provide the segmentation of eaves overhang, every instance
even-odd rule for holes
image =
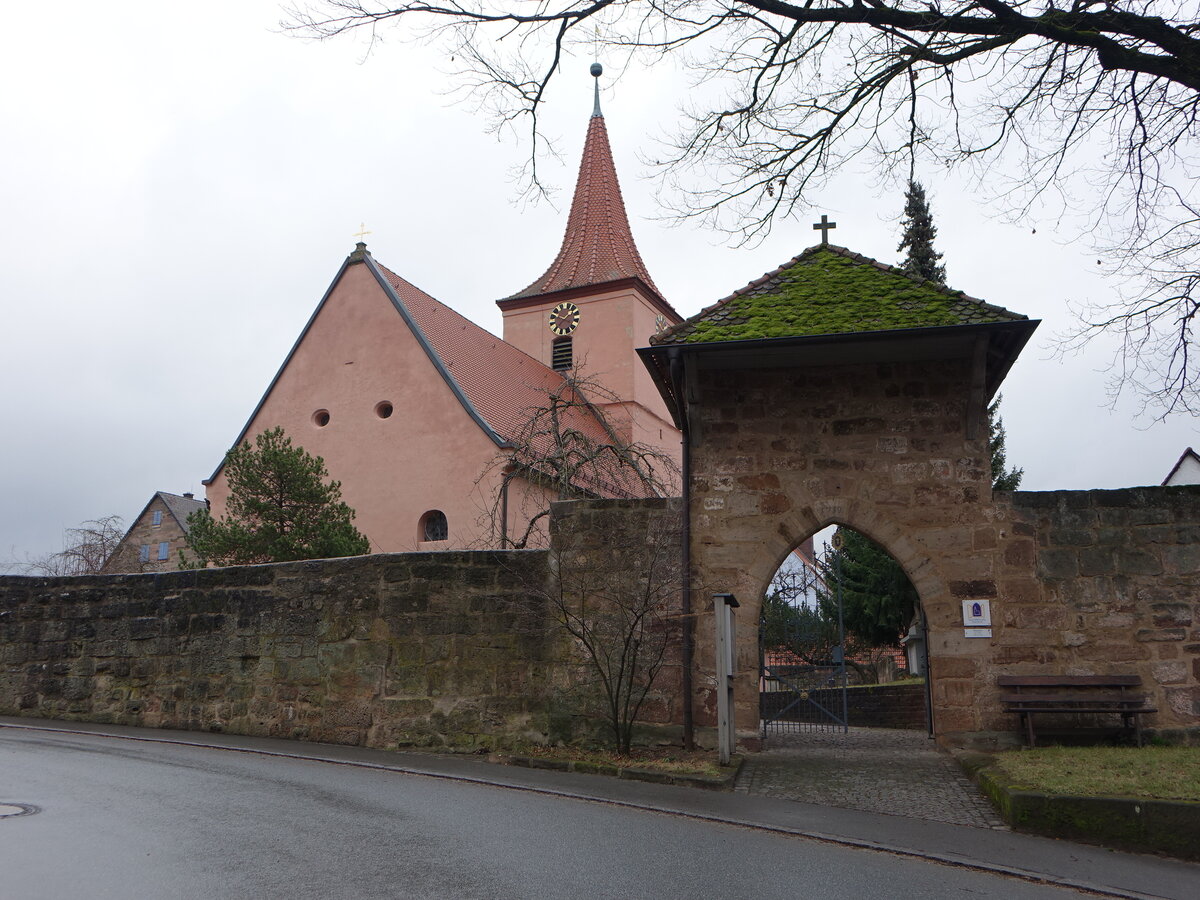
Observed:
[[[633,276],[599,283],[574,286],[544,293],[526,296],[513,296],[495,301],[502,312],[509,312],[536,306],[542,306],[549,302],[570,300],[580,297],[637,288],[650,301],[652,306],[670,320],[671,324],[683,323],[683,317],[644,280],[638,276]]]
[[[690,372],[699,367],[710,369],[739,369],[886,362],[970,356],[979,338],[987,339],[986,398],[989,403],[1041,320],[1022,319],[1018,321],[845,333],[654,345],[636,350],[653,379],[677,427],[686,430],[686,400],[683,389],[684,370]]]

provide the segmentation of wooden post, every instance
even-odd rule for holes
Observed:
[[[732,753],[736,744],[736,732],[734,710],[735,635],[733,609],[740,606],[733,594],[713,594],[716,637],[716,654],[719,760],[720,765],[729,765]]]

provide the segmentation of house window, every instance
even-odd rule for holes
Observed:
[[[329,411],[325,409],[319,409],[313,413],[312,420],[315,425],[322,428],[328,425],[331,417]]]
[[[152,522],[153,526],[160,526],[162,523],[162,510],[155,510],[152,515]]]
[[[556,371],[564,371],[571,368],[573,363],[572,356],[572,338],[568,336],[559,338],[554,341],[552,347],[552,368]]]
[[[141,545],[139,549],[139,562],[148,562],[150,558],[150,544]]]
[[[169,542],[164,541],[158,544],[158,561],[167,560],[169,551]]]
[[[448,539],[448,523],[445,514],[439,510],[432,510],[427,512],[421,517],[419,529],[421,540],[426,542],[435,541],[444,541]]]

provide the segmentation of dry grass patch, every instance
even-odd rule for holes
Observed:
[[[603,767],[622,769],[634,768],[677,775],[690,775],[718,777],[729,772],[719,766],[715,753],[708,751],[686,751],[674,748],[633,748],[629,754],[622,755],[612,751],[569,747],[531,747],[521,751],[520,755],[541,759],[585,763]]]
[[[995,763],[1010,779],[1014,788],[1071,796],[1120,796],[1153,799],[1200,801],[1200,747],[1047,747],[1005,753],[997,756]]]

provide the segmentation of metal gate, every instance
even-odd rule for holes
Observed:
[[[760,624],[760,719],[764,746],[771,735],[809,731],[847,731],[847,673],[844,655],[844,629],[838,555],[834,553],[834,590],[828,591],[822,574],[823,565],[814,560],[803,560],[787,578],[772,583],[778,588],[764,599]]]

